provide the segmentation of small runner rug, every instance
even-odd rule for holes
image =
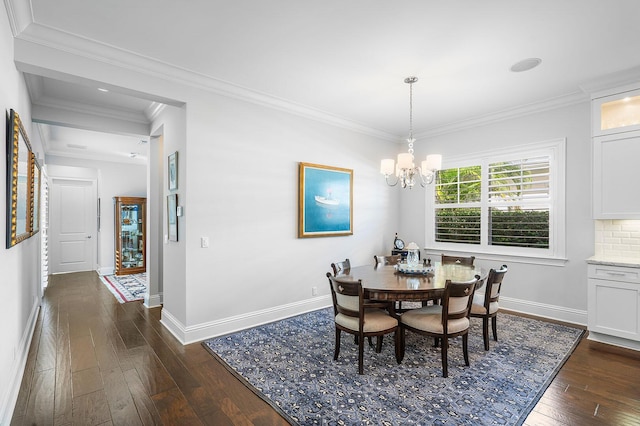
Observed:
[[[146,292],[147,292],[146,273],[142,273],[138,274],[124,275],[119,276],[113,275],[104,275],[100,276],[101,280],[118,301],[122,303],[139,300],[143,300]]]
[[[469,337],[470,368],[464,366],[460,338],[452,339],[449,350],[449,378],[442,378],[440,348],[433,348],[433,339],[406,331],[406,356],[399,366],[395,360],[392,335],[385,336],[382,353],[376,354],[373,346],[365,345],[364,375],[357,375],[357,349],[352,335],[342,334],[341,351],[337,361],[333,361],[334,341],[333,310],[328,308],[228,335],[203,341],[203,345],[248,387],[283,415],[291,424],[304,425],[521,425],[579,342],[584,332],[580,329],[502,313],[498,317],[498,342],[491,340],[490,351],[484,351],[480,319],[473,319]]]

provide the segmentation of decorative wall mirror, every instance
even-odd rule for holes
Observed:
[[[7,221],[6,239],[7,249],[28,238],[32,235],[33,181],[32,176],[32,156],[31,147],[27,136],[18,114],[14,110],[10,110],[9,123],[7,134]]]

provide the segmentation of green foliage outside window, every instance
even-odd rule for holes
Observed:
[[[441,242],[473,244],[479,244],[481,236],[481,213],[480,208],[440,208],[436,210],[436,231],[435,240]]]
[[[547,209],[541,210],[524,210],[516,209],[504,211],[505,210],[490,209],[489,244],[491,245],[512,246],[538,248],[549,248],[549,212]]]
[[[436,198],[438,204],[457,203],[476,202],[480,201],[481,193],[481,166],[466,167],[447,169],[438,171],[437,175]]]

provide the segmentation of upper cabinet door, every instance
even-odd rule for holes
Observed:
[[[593,137],[593,180],[592,184],[593,194],[593,215],[595,219],[640,219],[640,198],[637,193],[640,189],[640,174],[637,170],[640,159],[640,132],[628,132],[605,136]]]
[[[612,134],[640,130],[640,89],[617,93],[612,95],[592,99],[592,132],[593,136],[607,135]]]

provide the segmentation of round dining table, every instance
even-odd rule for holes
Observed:
[[[366,299],[385,301],[425,301],[442,298],[447,280],[454,282],[467,282],[478,276],[483,280],[486,274],[481,267],[455,264],[444,264],[435,261],[431,266],[429,273],[406,273],[398,271],[398,265],[378,265],[353,267],[343,276],[353,280],[361,280]]]

